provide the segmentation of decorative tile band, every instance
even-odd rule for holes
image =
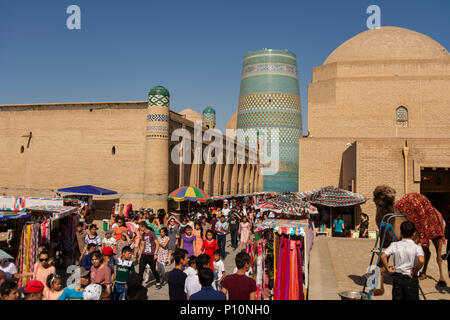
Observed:
[[[169,122],[170,119],[169,115],[163,114],[148,114],[147,117],[147,121],[154,121],[165,122]]]
[[[216,119],[216,115],[212,113],[207,113],[203,114],[203,120],[211,121],[215,121]]]
[[[250,110],[255,110],[255,108],[265,108],[272,109],[276,108],[283,109],[292,109],[296,110],[301,111],[300,104],[300,100],[298,95],[291,94],[285,93],[260,93],[256,94],[248,94],[240,96],[239,101],[239,111]]]
[[[169,107],[169,97],[164,95],[150,95],[149,98],[149,105],[152,106],[158,106]]]
[[[298,78],[297,68],[295,66],[286,64],[259,64],[243,67],[242,78],[248,77],[254,75],[271,73],[269,74],[280,74],[292,76]]]
[[[169,131],[169,128],[168,127],[160,126],[147,126],[147,131]]]

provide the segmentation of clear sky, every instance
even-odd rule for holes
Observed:
[[[428,35],[450,49],[450,0],[311,0],[307,1],[223,0],[160,1],[148,0],[110,1],[100,0],[20,0],[0,0],[0,104],[146,100],[149,89],[156,85],[164,85],[171,93],[171,106],[176,112],[189,107],[201,112],[207,105],[217,110],[217,128],[224,130],[227,121],[237,108],[243,56],[248,52],[264,48],[287,49],[295,53],[298,58],[304,133],[306,129],[307,101],[307,88],[313,67],[321,65],[328,55],[345,40],[366,30],[367,6],[374,4],[381,6],[381,25],[405,27]],[[70,30],[66,28],[67,7],[74,4],[81,8],[81,30]]]

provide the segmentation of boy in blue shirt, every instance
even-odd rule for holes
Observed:
[[[87,270],[90,270],[92,266],[91,257],[92,252],[96,250],[96,245],[92,243],[90,243],[87,248],[87,252],[83,257],[81,261],[81,267],[82,267]]]

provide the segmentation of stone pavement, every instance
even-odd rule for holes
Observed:
[[[311,252],[310,269],[310,279],[309,300],[340,300],[339,292],[354,290],[361,291],[364,284],[362,276],[368,268],[371,256],[371,250],[375,243],[375,239],[359,239],[337,238],[319,237],[314,239],[314,244]],[[432,252],[428,268],[429,279],[419,281],[427,299],[432,300],[450,300],[450,281],[446,275],[447,287],[437,289],[436,286],[439,276],[438,267],[436,263],[436,255],[432,247]],[[392,281],[391,276],[387,275],[384,282],[385,292],[383,296],[373,296],[373,300],[392,300]],[[447,267],[446,262],[444,262],[444,269],[446,273]],[[377,256],[375,256],[373,265],[375,264]],[[422,294],[419,298],[423,299]]]

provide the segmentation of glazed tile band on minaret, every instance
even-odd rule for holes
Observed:
[[[156,86],[150,90],[148,97],[148,102],[146,130],[146,145],[145,160],[144,183],[144,208],[151,208],[155,210],[162,209],[168,210],[169,176],[169,145],[170,97],[169,91],[165,88],[161,86]]]
[[[263,49],[259,51],[249,53],[244,57],[243,70],[241,80],[240,94],[237,119],[237,129],[266,129],[269,133],[272,128],[280,131],[279,139],[279,170],[276,175],[264,175],[264,191],[286,192],[298,192],[298,159],[299,141],[302,131],[301,110],[296,55],[286,50]]]

